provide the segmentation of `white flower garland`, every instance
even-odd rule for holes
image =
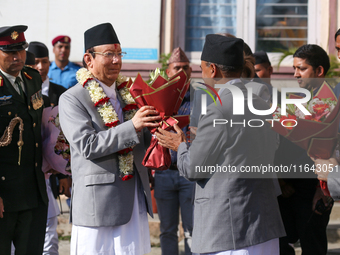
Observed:
[[[77,71],[76,75],[77,81],[81,84],[88,90],[92,101],[95,105],[106,126],[110,128],[114,127],[120,124],[117,114],[108,97],[105,93],[103,89],[100,85],[95,79],[91,72],[84,68],[82,68]],[[116,84],[118,91],[126,105],[123,109],[124,115],[124,120],[128,120],[132,119],[136,112],[137,106],[126,85],[126,77],[122,76],[121,77],[120,73],[116,81]],[[122,180],[128,180],[132,178],[133,174],[133,153],[132,148],[134,147],[130,147],[125,149],[118,152],[119,166],[120,171]]]

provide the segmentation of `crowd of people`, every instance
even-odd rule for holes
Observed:
[[[85,30],[84,37],[83,67],[69,61],[71,38],[65,35],[56,36],[52,41],[55,60],[51,62],[47,45],[36,41],[27,43],[24,34],[28,27],[23,25],[0,28],[0,254],[58,254],[57,216],[60,212],[56,199],[60,193],[70,197],[71,254],[139,255],[151,252],[147,213],[153,216],[150,187],[154,189],[160,222],[160,239],[162,255],[175,255],[179,253],[178,238],[179,210],[184,232],[185,254],[234,255],[295,254],[293,244],[300,240],[302,254],[327,254],[326,229],[334,200],[340,199],[340,176],[336,170],[339,164],[335,152],[330,159],[310,158],[305,150],[273,131],[266,120],[271,118],[270,114],[258,116],[248,108],[247,100],[258,110],[270,110],[273,98],[273,87],[270,80],[273,70],[266,52],[253,52],[243,40],[229,34],[210,34],[206,36],[201,58],[202,78],[206,86],[215,88],[217,95],[206,98],[207,106],[203,115],[201,100],[205,90],[187,90],[178,111],[179,115],[191,115],[190,124],[181,129],[175,123],[171,132],[161,129],[159,124],[164,116],[152,105],[131,111],[131,95],[121,88],[125,80],[120,74],[124,53],[118,36],[110,23],[104,23]],[[327,54],[319,45],[306,44],[297,49],[293,56],[294,75],[299,86],[317,94],[331,65]],[[197,171],[197,167],[224,166],[242,167],[260,165],[303,165],[311,168],[315,165],[327,165],[327,171],[308,172],[300,179],[280,174],[249,175],[239,171],[221,172]],[[159,145],[169,149],[172,162],[167,170],[156,170],[154,174],[141,163],[150,144],[152,127],[157,129],[155,135]],[[173,49],[165,74],[170,78],[184,70],[189,82],[192,72],[190,61],[181,48]],[[246,123],[255,119],[266,124],[256,128],[244,125],[215,125],[217,120],[231,120],[235,123]],[[235,115],[236,90],[244,99],[239,106],[245,112]],[[55,153],[57,139],[63,139],[63,152],[69,147],[69,155]],[[327,182],[330,193],[329,197],[318,184],[320,180]],[[340,53],[340,29],[335,35],[336,49]],[[336,97],[340,97],[340,83],[334,90]]]

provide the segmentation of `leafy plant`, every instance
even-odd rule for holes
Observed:
[[[161,71],[165,71],[166,70],[168,65],[167,63],[170,57],[171,57],[171,53],[166,54],[164,53],[160,55],[160,58],[158,62],[162,64]]]
[[[170,57],[171,57],[171,53],[166,54],[162,53],[158,62],[162,64],[162,66],[161,68],[157,68],[154,70],[150,72],[149,76],[149,80],[146,82],[150,84],[157,76],[158,75],[160,75],[164,77],[164,78],[168,78],[168,77],[165,70],[167,69],[168,65],[167,63]]]
[[[336,55],[331,55],[329,56],[330,60],[330,68],[326,76],[326,78],[340,77],[340,63]]]
[[[326,78],[333,78],[331,79],[327,79],[327,82],[334,88],[340,81],[340,63],[336,55],[331,55],[329,56],[330,60],[330,67],[327,73]]]
[[[149,75],[150,78],[149,79],[147,82],[149,84],[153,82],[158,76],[159,75],[160,75],[165,78],[167,79],[168,77],[165,71],[166,70],[161,70],[160,68],[156,68],[155,70],[150,72]]]
[[[287,50],[281,49],[275,49],[275,52],[279,52],[284,53],[281,56],[277,65],[278,70],[282,62],[286,57],[294,54],[297,49],[298,48],[291,48]]]
[[[66,240],[70,241],[71,240],[71,236],[69,235],[65,235],[67,236],[59,236],[58,239],[61,240]]]

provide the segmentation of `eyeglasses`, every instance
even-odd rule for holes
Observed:
[[[124,52],[116,53],[108,52],[104,52],[106,53],[100,52],[93,52],[91,53],[98,54],[103,55],[103,56],[112,60],[115,59],[120,59],[125,55],[128,53]]]

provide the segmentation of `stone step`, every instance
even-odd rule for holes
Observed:
[[[339,255],[340,253],[340,249],[329,249],[328,248],[327,255]]]
[[[339,242],[337,243],[328,243],[328,248],[327,255],[340,255],[340,244]]]
[[[334,221],[335,222],[340,222],[340,202],[335,202],[333,206],[332,212],[330,216],[330,222]]]
[[[340,203],[339,202],[335,202],[330,216],[330,220],[327,229],[327,237],[329,245],[329,246],[334,245],[338,245],[339,247],[335,247],[340,249],[340,207]]]
[[[330,221],[327,229],[328,245],[328,255],[340,255],[340,202],[335,202],[332,212],[330,216]],[[159,218],[157,212],[152,219],[149,215],[150,238],[152,247],[152,251],[149,255],[161,255],[160,243],[159,239],[160,231],[160,223]],[[72,226],[69,222],[69,209],[66,203],[66,198],[62,197],[61,201],[62,207],[64,213],[58,217],[59,223],[57,230],[60,236],[71,236],[71,228]],[[59,254],[63,255],[69,254],[69,240],[59,240]],[[183,230],[180,223],[179,230],[180,228],[179,246],[180,254],[184,254]],[[301,247],[295,247],[295,255],[301,255]]]

